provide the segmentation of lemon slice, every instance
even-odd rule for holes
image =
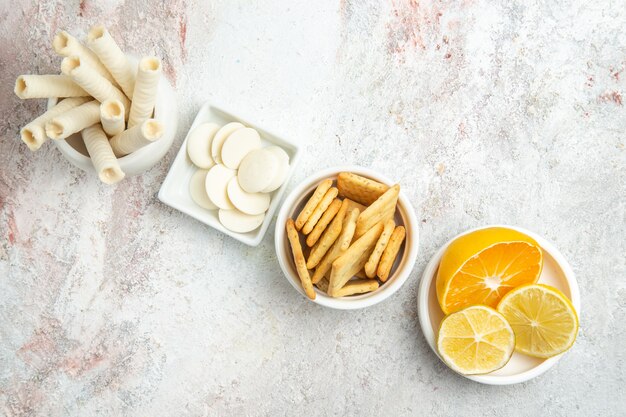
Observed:
[[[515,337],[512,329],[503,316],[495,310],[486,306],[479,305],[472,306],[447,316],[441,323],[437,342],[439,354],[443,360],[450,368],[459,373],[468,375],[475,374],[485,374],[502,368],[509,360],[514,350],[515,344]]]
[[[516,336],[516,351],[532,356],[542,358],[548,358],[559,354],[569,349],[575,341],[578,331],[578,318],[575,310],[570,300],[556,288],[540,284],[521,286],[507,293],[499,303],[497,309],[509,322]]]

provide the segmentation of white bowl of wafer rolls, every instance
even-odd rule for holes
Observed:
[[[153,56],[138,58],[123,53],[105,26],[95,25],[89,32],[84,44],[65,31],[58,32],[51,45],[62,58],[60,75],[21,75],[16,79],[15,94],[22,99],[48,98],[48,110],[24,126],[20,131],[21,140],[33,151],[38,150],[46,141],[51,140],[70,163],[88,172],[96,172],[101,181],[108,184],[117,183],[128,175],[136,175],[154,166],[167,152],[172,145],[176,130],[177,118],[174,92],[162,74],[161,60]]]
[[[418,251],[418,224],[413,208],[397,183],[369,169],[355,166],[326,169],[306,179],[287,197],[278,215],[275,233],[275,248],[280,266],[288,280],[296,290],[313,302],[336,309],[355,309],[367,307],[381,302],[397,291],[409,277],[415,263]]]

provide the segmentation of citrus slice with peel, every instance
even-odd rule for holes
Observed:
[[[536,282],[541,273],[543,262],[542,250],[534,239],[519,231],[502,227],[493,227],[474,231],[458,237],[447,247],[442,257],[437,274],[436,285],[438,301],[444,313],[449,314],[471,305],[481,304],[495,308],[503,296],[509,291],[518,286]]]
[[[503,297],[498,305],[497,309],[507,320],[513,329],[516,337],[516,351],[532,356],[542,358],[548,358],[564,352],[572,346],[577,336],[579,323],[577,314],[570,300],[560,291],[553,287],[541,284],[522,286],[511,291]]]
[[[512,355],[515,345],[515,336],[511,327],[502,315],[490,307],[477,305],[469,307],[445,317],[440,326],[437,343],[440,356],[447,365],[456,372],[467,375],[488,373],[499,369],[506,365]]]

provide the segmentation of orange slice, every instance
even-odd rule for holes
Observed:
[[[436,286],[438,301],[444,313],[449,314],[472,305],[481,304],[495,308],[504,295],[511,290],[521,285],[535,283],[540,276],[543,264],[542,251],[536,241],[529,236],[516,230],[500,227],[493,227],[470,232],[454,240],[445,250],[437,272]]]

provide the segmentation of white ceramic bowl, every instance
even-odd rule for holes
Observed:
[[[260,135],[263,146],[272,145],[278,145],[289,155],[290,161],[289,171],[282,185],[276,190],[271,193],[271,202],[261,226],[254,230],[246,233],[238,233],[226,229],[219,220],[217,210],[208,210],[201,207],[192,200],[189,191],[189,181],[197,169],[191,161],[187,152],[187,142],[189,134],[181,146],[175,159],[158,193],[158,198],[164,203],[196,219],[205,224],[250,246],[257,246],[262,240],[278,207],[290,178],[298,165],[301,151],[297,143],[288,139],[287,136],[274,133],[262,128],[248,118],[239,117],[212,104],[207,102],[200,109],[189,131],[190,132],[202,123],[211,122],[222,126],[230,122],[239,122],[258,131]]]
[[[121,169],[127,176],[139,174],[149,169],[162,159],[171,147],[175,137],[178,120],[176,100],[174,91],[164,75],[162,75],[159,83],[154,113],[154,117],[164,124],[165,128],[163,136],[158,140],[130,154],[118,159]],[[79,132],[63,140],[53,140],[59,151],[71,164],[88,172],[96,173]],[[48,100],[48,109],[57,103],[56,97]],[[135,58],[128,56],[135,63]]]
[[[458,235],[442,246],[432,258],[426,267],[419,286],[418,295],[418,309],[420,326],[425,337],[432,350],[439,356],[436,344],[436,339],[439,327],[444,315],[438,303],[436,292],[436,276],[441,257],[450,243],[459,237],[477,230],[494,227],[504,227],[524,233],[532,237],[542,247],[544,264],[538,283],[550,285],[562,291],[571,300],[580,320],[580,298],[579,289],[573,271],[561,253],[550,243],[545,239],[530,231],[517,227],[505,225],[490,225],[467,231]],[[515,352],[509,362],[502,368],[486,375],[462,375],[474,381],[491,385],[506,385],[519,383],[527,381],[540,375],[556,364],[556,362],[566,353],[547,359],[535,358]]]
[[[375,291],[366,294],[335,298],[329,296],[315,288],[316,294],[315,303],[331,308],[348,310],[368,307],[383,301],[393,294],[402,286],[409,276],[415,264],[419,246],[419,233],[418,224],[413,207],[402,190],[399,196],[396,214],[396,224],[406,226],[406,239],[393,267],[389,279]],[[329,168],[310,176],[291,192],[280,209],[276,223],[275,234],[275,249],[280,266],[284,274],[293,287],[301,294],[306,297],[301,285],[295,266],[290,246],[286,236],[285,225],[288,218],[295,218],[314,190],[323,179],[330,178],[336,179],[339,172],[351,172],[392,186],[397,181],[393,181],[367,168],[355,166],[345,166]]]

